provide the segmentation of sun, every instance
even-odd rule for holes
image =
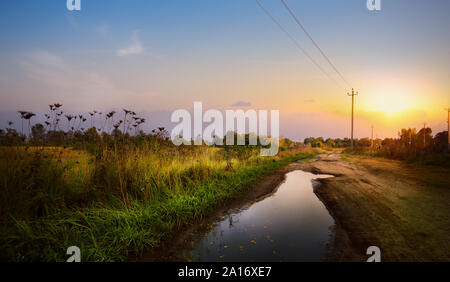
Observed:
[[[405,92],[393,91],[384,91],[373,94],[371,98],[369,107],[374,111],[386,113],[387,115],[391,115],[406,111],[413,107],[413,101],[412,96]]]
[[[394,95],[379,95],[383,97],[378,97],[375,104],[375,109],[390,115],[407,110],[408,108],[407,101],[405,101],[399,97]]]

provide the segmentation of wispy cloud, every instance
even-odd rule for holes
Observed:
[[[230,105],[232,107],[250,107],[252,105],[251,102],[250,102],[239,101],[235,103]]]
[[[107,101],[119,100],[121,91],[126,91],[120,87],[111,79],[98,70],[88,68],[85,66],[78,66],[64,59],[56,54],[45,51],[36,51],[26,55],[20,62],[20,64],[27,78],[27,84],[32,85],[38,90],[33,95],[39,95],[41,101],[49,102],[50,101],[62,101],[76,106],[80,104],[84,106],[89,103],[98,105],[107,104],[104,97],[108,97]]]
[[[125,48],[119,49],[117,51],[117,56],[121,57],[125,56],[142,54],[144,50],[144,49],[138,36],[138,34],[139,30],[135,30],[132,37],[132,41],[131,45]]]

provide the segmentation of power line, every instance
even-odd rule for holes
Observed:
[[[322,50],[312,37],[308,31],[306,29],[300,22],[297,17],[296,17],[292,11],[285,2],[284,0],[280,0],[282,3],[299,26],[302,29],[322,55],[336,72],[349,87],[351,87],[350,83],[346,80],[342,74],[331,61],[328,57]]]
[[[273,22],[277,25],[279,29],[283,31],[295,45],[301,52],[311,60],[314,64],[318,68],[331,80],[335,83],[340,86],[320,65],[306,52],[292,35],[270,14],[268,10],[263,7],[261,3],[257,0],[255,0],[258,5]]]

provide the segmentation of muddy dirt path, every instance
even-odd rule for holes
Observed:
[[[342,154],[326,154],[318,156],[317,160],[295,165],[300,169],[316,173],[336,175],[335,178],[321,180],[322,184],[315,189],[315,193],[324,203],[334,218],[336,223],[334,237],[330,244],[330,250],[329,259],[335,261],[360,261],[367,258],[366,251],[369,246],[378,246],[381,250],[383,261],[450,261],[450,169],[429,166],[424,167],[386,159],[365,157]]]

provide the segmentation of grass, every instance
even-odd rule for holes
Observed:
[[[251,149],[230,156],[223,148],[197,147],[185,148],[147,143],[139,145],[128,145],[109,147],[99,147],[89,152],[60,147],[18,147],[0,148],[0,174],[2,181],[0,185],[0,261],[66,261],[66,249],[71,246],[80,246],[83,261],[123,261],[131,254],[138,254],[146,248],[152,248],[169,239],[180,229],[210,214],[216,207],[241,195],[250,189],[260,177],[291,162],[314,155],[315,151],[300,149],[283,150],[277,157],[259,157],[259,150]]]

